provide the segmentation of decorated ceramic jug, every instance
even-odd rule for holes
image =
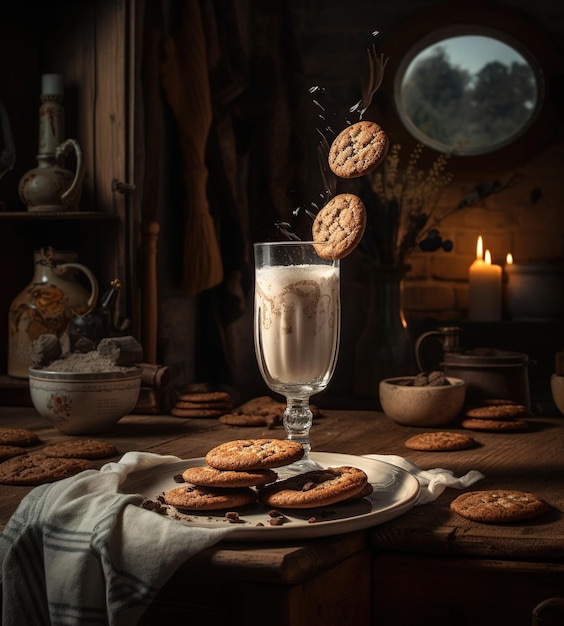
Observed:
[[[76,262],[77,254],[70,252],[56,252],[51,248],[47,248],[34,252],[34,274],[31,283],[23,289],[13,301],[9,311],[8,358],[8,375],[20,378],[28,378],[28,369],[31,364],[31,343],[42,334],[51,334],[62,337],[74,315],[87,315],[95,306],[98,296],[98,284],[96,278],[88,268]],[[89,291],[80,283],[78,276],[79,271],[85,276],[90,288]]]

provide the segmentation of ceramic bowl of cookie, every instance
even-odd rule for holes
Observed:
[[[553,400],[560,413],[564,415],[564,374],[557,374],[555,373],[551,375],[551,391]]]
[[[432,372],[428,373],[421,373],[416,376],[407,376],[390,378],[382,380],[379,385],[379,398],[382,409],[387,416],[398,424],[417,427],[435,427],[444,426],[454,421],[459,415],[464,405],[466,389],[466,384],[464,380],[458,378],[445,376],[442,372]]]
[[[59,431],[72,435],[97,434],[110,431],[120,419],[131,412],[136,405],[140,391],[142,371],[140,367],[119,368],[115,371],[107,372],[66,372],[29,368],[29,383],[31,399],[36,410]]]

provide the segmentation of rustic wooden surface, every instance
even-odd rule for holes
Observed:
[[[377,546],[388,549],[503,558],[564,559],[564,417],[531,417],[531,429],[525,433],[504,434],[473,433],[481,446],[470,450],[453,452],[418,452],[407,449],[403,444],[409,436],[426,429],[399,426],[380,413],[364,411],[326,411],[315,421],[311,434],[313,450],[354,454],[397,454],[407,457],[424,469],[440,467],[451,470],[458,476],[474,468],[485,474],[485,479],[476,484],[472,489],[507,488],[531,491],[545,498],[553,507],[550,513],[538,520],[516,525],[489,525],[474,523],[450,512],[449,503],[460,492],[449,488],[433,503],[417,507],[397,519],[372,529],[372,540]],[[100,437],[115,444],[121,453],[131,450],[143,450],[187,458],[202,457],[212,447],[223,441],[243,437],[284,436],[283,429],[247,428],[222,425],[216,420],[178,418],[167,415],[127,416],[116,425],[115,430]],[[30,407],[1,407],[0,412],[0,425],[28,427],[38,433],[43,445],[68,438],[51,427]],[[4,526],[20,500],[29,488],[0,485],[0,529]]]
[[[533,606],[551,595],[564,595],[564,417],[533,417],[529,432],[517,434],[474,433],[480,447],[451,453],[414,452],[403,445],[410,435],[427,430],[398,426],[381,413],[362,411],[325,411],[314,423],[311,436],[314,451],[356,454],[397,454],[408,458],[424,469],[442,467],[461,475],[474,468],[486,476],[471,489],[507,488],[531,491],[545,498],[553,509],[541,518],[517,524],[477,524],[450,512],[449,503],[461,492],[448,488],[435,502],[414,508],[394,520],[366,530],[333,537],[270,543],[224,543],[202,552],[180,568],[146,616],[149,623],[165,609],[167,617],[183,614],[189,604],[192,617],[201,609],[204,623],[220,624],[230,617],[233,603],[217,604],[217,597],[231,593],[240,611],[240,621],[229,620],[233,624],[254,625],[257,613],[244,609],[259,597],[263,608],[276,608],[278,618],[269,624],[311,624],[311,610],[323,615],[324,624],[338,623],[351,606],[357,607],[356,624],[382,623],[405,626],[426,623],[451,625],[454,613],[466,616],[464,624],[485,626],[504,613],[517,625],[528,625]],[[188,458],[201,457],[216,444],[235,438],[285,436],[283,429],[230,427],[213,420],[184,419],[166,415],[127,416],[101,438],[115,444],[121,452],[142,450]],[[37,432],[43,445],[69,438],[48,426],[32,407],[0,407],[0,426],[27,427]],[[4,526],[29,488],[0,485],[0,529]],[[406,579],[421,581],[410,590],[417,589],[418,612],[405,599]],[[520,589],[527,580],[527,592],[515,596],[512,580]],[[217,613],[215,620],[207,621],[211,610]],[[484,600],[476,605],[474,591]]]

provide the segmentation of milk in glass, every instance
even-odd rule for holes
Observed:
[[[272,389],[280,391],[302,387],[304,391],[313,392],[323,389],[331,377],[337,357],[340,324],[339,279],[339,268],[328,265],[264,266],[256,270],[255,307],[255,330],[257,359],[263,376]]]

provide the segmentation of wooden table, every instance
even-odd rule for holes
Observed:
[[[541,518],[518,524],[492,525],[474,523],[450,512],[449,504],[460,492],[449,488],[433,503],[416,507],[401,516],[376,527],[332,537],[264,544],[233,542],[212,547],[184,564],[162,591],[147,615],[144,624],[175,623],[176,619],[195,624],[326,626],[334,624],[404,626],[461,624],[475,626],[506,624],[530,626],[532,608],[547,598],[564,595],[564,417],[533,417],[529,432],[517,434],[474,433],[481,445],[475,449],[449,453],[413,452],[403,445],[408,436],[424,430],[399,426],[380,413],[364,411],[327,411],[315,423],[311,433],[313,450],[354,454],[399,454],[426,468],[446,467],[459,476],[474,468],[486,475],[473,489],[508,488],[533,491],[551,503],[553,509]],[[221,425],[215,420],[183,419],[165,416],[127,416],[103,439],[113,442],[120,451],[142,450],[188,458],[200,457],[220,442],[243,437],[285,436],[283,429],[243,428]],[[68,438],[48,426],[32,408],[0,407],[0,425],[30,428],[37,432],[43,444]],[[0,529],[5,525],[28,488],[0,486]]]

